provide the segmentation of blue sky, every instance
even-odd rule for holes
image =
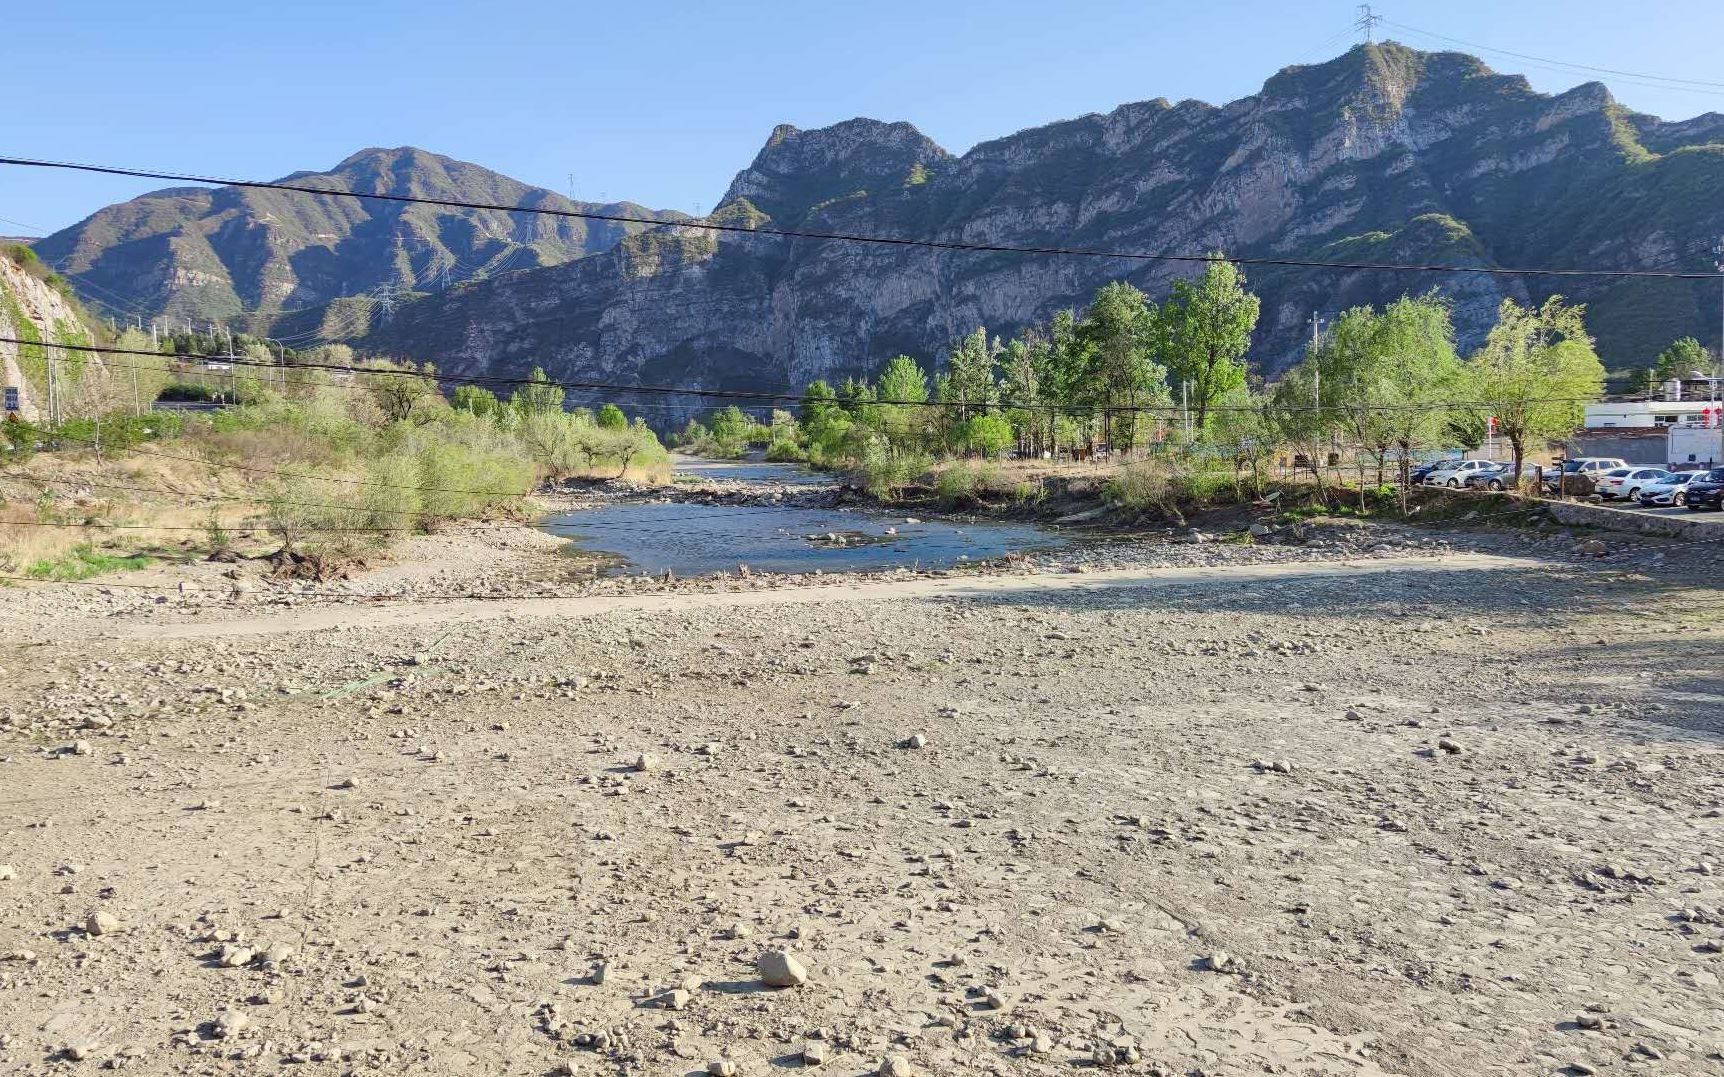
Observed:
[[[22,45],[0,118],[0,153],[256,178],[327,168],[361,146],[410,144],[476,162],[526,181],[574,193],[692,211],[709,208],[778,122],[814,127],[857,116],[910,121],[953,152],[1022,128],[1159,96],[1224,102],[1253,92],[1279,67],[1333,57],[1354,42],[1355,3],[1332,0],[986,0],[877,0],[864,4],[800,0],[729,4],[640,0],[626,4],[361,0],[265,3],[80,0],[9,5],[6,39]],[[1646,74],[1723,83],[1724,5],[1714,0],[1518,0],[1382,0],[1376,11],[1395,23],[1380,33],[1422,48],[1452,47],[1430,33],[1532,56]],[[0,235],[63,228],[102,206],[162,184],[0,167]],[[1724,109],[1724,87],[1696,90],[1599,75],[1631,107],[1673,119]],[[1524,72],[1539,90],[1561,90],[1593,77],[1477,50],[1498,70]]]

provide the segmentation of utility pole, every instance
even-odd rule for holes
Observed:
[[[1720,377],[1724,377],[1724,237],[1714,249],[1719,258],[1715,265],[1720,275],[1721,291],[1721,311],[1719,351],[1719,361],[1718,368]]]
[[[47,365],[48,399],[48,411],[50,427],[57,431],[59,424],[59,401],[56,368],[56,359],[54,347],[50,346],[43,349]]]
[[[1354,25],[1363,34],[1363,43],[1367,45],[1374,45],[1376,27],[1383,21],[1383,17],[1375,14],[1371,4],[1363,3],[1358,6],[1358,17]]]

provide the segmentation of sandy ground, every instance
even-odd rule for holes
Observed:
[[[1205,559],[986,577],[902,578],[695,592],[512,594],[468,601],[237,603],[189,615],[176,604],[111,606],[68,588],[6,596],[0,740],[0,1073],[554,1074],[767,1074],[816,1064],[833,1073],[1407,1074],[1724,1073],[1724,767],[1721,605],[1711,553],[1628,566],[1525,557],[1496,548],[1377,548],[1369,555],[1205,549]],[[807,971],[801,986],[765,988],[757,959],[787,949]],[[468,569],[509,572],[507,544]]]

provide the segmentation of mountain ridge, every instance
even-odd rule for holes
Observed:
[[[342,297],[377,290],[425,291],[517,266],[548,265],[602,251],[642,225],[368,200],[324,199],[259,188],[166,187],[111,206],[32,245],[39,255],[62,270],[86,299],[116,315],[227,322],[234,327],[268,332],[286,314],[319,308]],[[277,182],[353,191],[586,211],[617,212],[664,221],[684,216],[624,203],[577,202],[473,164],[413,147],[368,147],[350,154],[328,172],[297,171]]]
[[[1166,253],[1284,257],[1346,251],[1347,259],[1484,266],[1710,264],[1705,237],[1724,231],[1724,206],[1705,194],[1724,187],[1724,115],[1669,123],[1622,108],[1598,82],[1548,95],[1463,53],[1426,53],[1389,43],[1356,48],[1327,63],[1282,68],[1254,95],[1221,105],[1155,98],[990,139],[954,156],[909,125],[858,119],[808,131],[782,124],[731,184],[720,212],[781,228],[1023,246],[1073,246]],[[939,251],[655,227],[597,256],[412,302],[364,339],[372,347],[466,372],[517,372],[530,363],[568,380],[671,381],[706,388],[796,389],[813,378],[871,374],[899,350],[930,359],[980,324],[1003,334],[1084,301],[1104,281],[1125,277],[1158,299],[1187,267],[1108,260]],[[1453,300],[1463,345],[1477,344],[1502,299],[1536,300],[1556,289],[1593,305],[1592,325],[1608,358],[1641,360],[1676,335],[1718,339],[1712,282],[1607,281],[1415,274],[1252,267],[1249,282],[1266,300],[1252,358],[1271,374],[1298,356],[1312,316],[1437,287]]]

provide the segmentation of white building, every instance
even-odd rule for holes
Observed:
[[[1688,399],[1681,400],[1608,401],[1587,405],[1585,409],[1585,426],[1588,430],[1607,428],[1700,427],[1719,425],[1717,417],[1724,402]]]

